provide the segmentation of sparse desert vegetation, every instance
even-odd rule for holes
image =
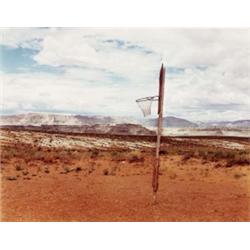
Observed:
[[[2,220],[7,221],[204,221],[250,221],[250,215],[249,207],[250,201],[250,166],[249,162],[250,144],[249,140],[233,139],[213,139],[163,138],[161,150],[160,187],[158,197],[158,204],[152,205],[151,177],[153,165],[155,161],[155,143],[153,137],[133,137],[119,136],[110,138],[104,136],[68,135],[21,131],[1,131],[1,167],[2,189]]]

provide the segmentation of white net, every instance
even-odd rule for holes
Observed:
[[[157,101],[158,100],[158,96],[151,96],[153,97],[148,97],[137,99],[136,101],[138,105],[142,111],[144,116],[145,117],[149,115],[151,115],[151,109],[152,103],[153,101]]]

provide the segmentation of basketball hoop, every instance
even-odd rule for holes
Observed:
[[[156,163],[155,161],[152,177],[153,199],[154,204],[156,204],[156,196],[159,184],[159,180],[160,158],[160,149],[161,139],[163,127],[163,114],[164,98],[165,76],[165,68],[163,63],[162,63],[159,76],[159,94],[158,96],[154,96],[141,98],[136,100],[136,102],[141,110],[142,110],[144,117],[145,117],[151,114],[151,110],[152,102],[154,101],[158,101],[158,120],[157,122],[158,126],[157,131],[156,152]]]
[[[136,102],[141,110],[142,110],[144,117],[145,117],[151,114],[151,109],[152,103],[153,101],[157,101],[159,100],[159,96],[150,96],[152,97],[147,97],[141,98],[136,100]]]

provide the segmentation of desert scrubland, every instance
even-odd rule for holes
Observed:
[[[154,162],[155,136],[120,136],[49,133],[42,132],[6,130],[2,129],[0,134],[1,154],[1,221],[8,221],[250,221],[250,142],[248,138],[215,137],[211,138],[195,137],[190,138],[166,137],[162,138],[161,157],[160,180],[157,204],[152,204],[152,190],[151,185],[152,171]]]

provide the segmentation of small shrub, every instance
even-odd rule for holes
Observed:
[[[129,159],[129,163],[140,162],[144,162],[144,160],[145,160],[143,156],[140,156],[142,155],[138,152],[133,152]]]
[[[235,157],[235,153],[233,152],[229,152],[231,151],[227,152],[225,155],[225,158],[230,159],[234,159]]]
[[[213,156],[214,160],[218,160],[224,158],[224,152],[220,150],[216,151],[214,154],[214,158]]]
[[[70,162],[69,159],[71,159],[71,158],[66,151],[60,151],[56,152],[56,153],[55,157],[52,157],[53,162],[55,158],[55,160],[57,160],[62,161],[60,162],[66,163],[66,164]]]
[[[190,152],[187,153],[183,155],[185,156],[182,157],[182,161],[186,161],[192,158],[193,156],[194,158],[194,154]]]
[[[17,177],[15,176],[9,176],[7,177],[6,178],[6,179],[12,181],[17,180]]]
[[[34,155],[32,157],[33,160],[39,160],[44,161],[46,159],[45,154],[42,150],[41,152],[38,148],[38,151],[34,153]]]
[[[54,158],[53,155],[52,155],[48,153],[44,158],[44,163],[50,164],[54,162]]]
[[[109,176],[109,172],[108,169],[104,169],[103,171],[103,175],[107,176],[108,174]]]
[[[235,179],[238,179],[244,176],[246,176],[246,174],[244,173],[235,173],[234,176]]]
[[[66,174],[69,173],[70,171],[69,167],[65,166],[63,168],[64,172],[62,172]]]
[[[225,166],[227,168],[233,167],[236,163],[236,161],[234,160],[228,160]]]
[[[204,158],[205,158],[206,154],[204,151],[200,150],[197,150],[199,151],[197,152],[198,156],[204,159],[204,160],[207,160],[205,159]]]
[[[240,150],[239,153],[239,155],[247,155],[248,153],[248,152],[244,150]]]
[[[116,157],[120,155],[120,153],[116,151],[112,151],[111,154],[112,157]]]
[[[26,170],[25,170],[21,173],[25,176],[29,174],[30,173]]]
[[[160,155],[167,155],[168,153],[169,152],[165,149],[161,149],[159,152]]]
[[[206,177],[208,177],[209,173],[209,171],[207,170],[205,171],[203,176]]]
[[[219,163],[218,163],[213,167],[216,168],[221,168],[223,166]]]
[[[110,175],[114,176],[115,174],[116,176],[116,171],[118,167],[116,165],[114,168],[113,166],[110,172]]]
[[[112,151],[111,153],[112,161],[126,161],[126,156],[124,152]]]
[[[4,159],[1,159],[0,162],[1,164],[0,165],[8,162]]]
[[[95,167],[93,165],[89,168],[88,173],[89,174],[90,174],[95,171]]]
[[[99,150],[95,149],[94,148],[91,152],[91,156],[89,157],[94,158],[95,158],[99,156]]]
[[[76,168],[70,168],[66,166],[64,166],[63,169],[63,171],[59,173],[64,174],[65,174],[69,173],[76,170],[74,169]]]
[[[22,171],[24,169],[19,165],[18,165],[15,167],[16,171]]]
[[[76,167],[75,172],[79,172],[83,170],[82,169],[81,167]]]
[[[235,160],[235,163],[239,165],[250,165],[250,160],[248,159],[242,158],[238,158],[240,159]]]
[[[46,167],[44,171],[44,172],[48,174],[49,173],[50,173],[49,169]]]
[[[175,179],[177,178],[177,174],[175,173],[170,173],[169,176],[169,178],[174,180]]]

